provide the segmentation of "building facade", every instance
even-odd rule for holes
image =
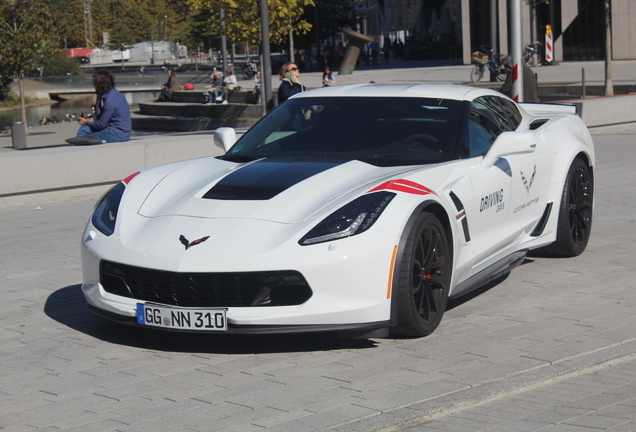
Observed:
[[[481,47],[487,49],[494,47],[499,54],[510,54],[510,1],[520,1],[522,5],[522,40],[525,45],[537,40],[544,46],[547,25],[551,26],[554,43],[554,61],[600,60],[605,58],[605,11],[606,1],[611,3],[612,60],[636,59],[636,0],[352,0],[352,5],[358,17],[358,31],[376,37],[381,44],[388,37],[393,41],[403,42],[405,46],[404,52],[407,59],[420,60],[426,59],[468,64],[471,59],[471,53]],[[539,50],[543,57],[543,47]]]

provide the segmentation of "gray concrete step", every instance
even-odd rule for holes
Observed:
[[[155,115],[132,114],[132,126],[134,131],[157,131],[186,132],[212,130],[222,127],[249,128],[259,120],[261,116],[248,118],[237,118],[227,117],[217,118],[202,115],[211,108],[216,108],[216,106],[202,105],[198,108],[200,108],[199,116],[194,115],[189,117],[183,117]],[[232,105],[219,105],[218,107],[227,107]]]

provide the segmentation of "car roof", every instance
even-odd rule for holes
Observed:
[[[493,95],[506,98],[503,94],[493,90],[460,85],[446,84],[402,84],[398,85],[390,84],[355,84],[353,85],[345,85],[324,87],[294,95],[293,98],[312,97],[423,97],[441,99],[464,100],[471,101],[478,97],[486,95]]]

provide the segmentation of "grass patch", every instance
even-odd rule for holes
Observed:
[[[0,101],[0,108],[7,107],[13,107],[20,104],[20,100],[19,95],[13,94],[9,94],[7,99],[3,101]],[[31,102],[31,98],[25,97],[25,104]]]

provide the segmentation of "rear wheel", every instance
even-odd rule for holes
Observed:
[[[451,257],[449,251],[448,241],[443,226],[437,217],[430,213],[424,212],[418,216],[411,230],[408,235],[402,260],[399,270],[399,280],[397,290],[398,299],[397,326],[391,330],[396,335],[415,337],[422,337],[430,334],[438,327],[445,311],[451,280]]]
[[[527,66],[532,67],[536,66],[537,62],[536,56],[533,53],[529,52],[525,52],[523,56],[524,62]]]
[[[591,233],[593,206],[593,183],[588,166],[581,159],[575,159],[570,168],[565,182],[559,211],[556,242],[540,250],[547,255],[559,257],[572,257],[580,255],[586,248]]]
[[[485,69],[483,65],[476,65],[472,68],[470,77],[472,83],[476,83],[480,81],[482,78],[484,74],[484,69]]]

